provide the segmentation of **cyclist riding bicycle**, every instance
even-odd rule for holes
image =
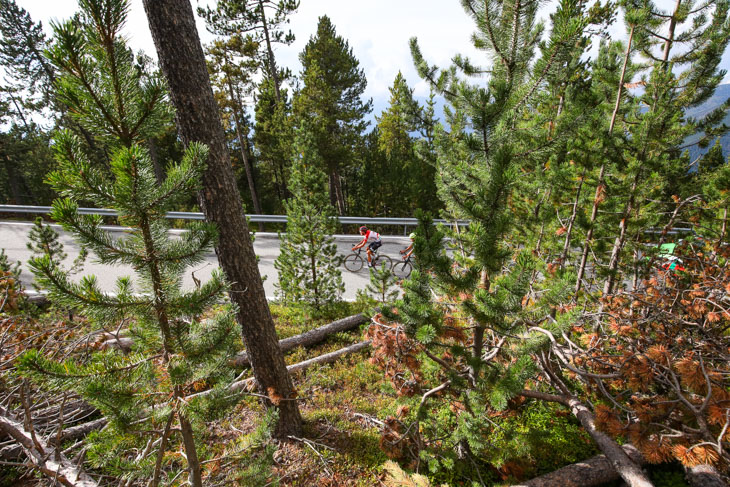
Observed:
[[[370,230],[365,226],[361,226],[359,229],[359,233],[363,236],[363,240],[358,244],[352,248],[353,251],[357,250],[363,247],[369,243],[368,248],[366,249],[368,264],[369,267],[373,267],[372,262],[372,255],[373,251],[377,250],[382,244],[381,237],[379,233]]]
[[[414,242],[416,235],[415,233],[411,233],[409,236],[410,242],[409,246],[407,248],[400,251],[400,254],[404,254],[403,256],[403,260],[407,260],[411,255],[413,253],[414,243]]]

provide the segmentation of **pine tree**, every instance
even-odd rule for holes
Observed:
[[[294,42],[295,38],[292,32],[283,30],[283,26],[289,23],[289,17],[299,8],[299,0],[248,0],[240,1],[226,0],[217,3],[215,9],[207,8],[198,8],[199,14],[205,18],[208,29],[214,34],[221,36],[241,37],[241,41],[256,47],[257,51],[254,57],[258,60],[258,66],[269,79],[273,80],[273,87],[277,103],[281,103],[286,99],[280,93],[282,81],[290,75],[287,71],[281,72],[277,66],[274,51],[275,44],[290,45]]]
[[[17,204],[50,204],[56,195],[51,188],[44,184],[44,178],[54,165],[53,156],[50,147],[50,134],[31,121],[25,126],[10,122],[9,129],[5,132],[0,132],[0,200]]]
[[[52,157],[48,149],[49,137],[41,127],[32,120],[37,115],[50,119],[56,118],[51,89],[55,75],[52,65],[42,54],[48,43],[41,24],[33,21],[28,12],[12,0],[1,0],[0,5],[0,65],[5,73],[0,88],[0,123],[4,126],[0,138],[0,198],[19,204],[48,204],[53,196],[47,187],[42,182],[52,162]]]
[[[63,248],[63,244],[58,240],[59,234],[49,225],[44,225],[41,217],[36,218],[28,237],[29,241],[26,246],[35,256],[47,255],[52,262],[56,265],[60,265],[67,256]]]
[[[384,343],[382,354],[395,349],[390,362],[399,361],[410,373],[389,370],[403,393],[411,394],[425,390],[418,414],[420,420],[430,419],[429,411],[437,408],[439,414],[454,413],[447,432],[436,421],[422,422],[417,428],[427,436],[446,437],[457,455],[471,459],[500,458],[501,452],[492,450],[486,440],[494,420],[489,411],[504,410],[514,396],[523,394],[527,382],[542,373],[541,380],[549,382],[553,379],[542,354],[544,343],[528,339],[536,322],[558,334],[570,326],[570,314],[555,314],[559,304],[568,298],[570,274],[559,274],[540,283],[540,293],[529,294],[534,269],[541,265],[520,241],[510,242],[507,237],[515,234],[514,227],[522,223],[510,215],[519,176],[552,156],[559,145],[545,143],[545,132],[529,124],[546,80],[566,66],[557,60],[570,58],[590,21],[582,1],[561,0],[551,18],[551,31],[541,45],[541,56],[533,60],[544,31],[537,19],[538,1],[463,1],[463,6],[478,28],[472,38],[474,45],[494,63],[485,69],[458,55],[450,69],[441,70],[426,63],[415,39],[410,42],[413,58],[420,75],[445,97],[450,106],[445,112],[447,125],[436,129],[438,191],[451,215],[471,220],[463,234],[434,228],[429,220],[423,217],[415,238],[416,269],[404,286],[404,298],[397,303],[397,313],[385,317],[396,324],[374,333],[374,343]],[[650,485],[642,472],[613,441],[606,441],[582,412],[573,412],[631,485]],[[449,255],[444,251],[444,232],[464,249]],[[425,355],[429,370],[436,366],[440,374],[427,380],[418,362]],[[487,78],[481,84],[470,79]],[[426,398],[434,403],[426,407]]]
[[[256,62],[254,58],[256,46],[254,43],[240,35],[234,35],[227,39],[214,41],[207,49],[208,61],[208,69],[211,76],[211,81],[217,101],[221,109],[222,120],[227,131],[232,132],[233,138],[237,143],[251,199],[253,209],[256,214],[263,214],[254,175],[253,160],[249,137],[250,130],[247,115],[245,111],[245,99],[252,93],[254,86],[252,76],[255,72]],[[259,223],[259,229],[263,231],[263,223]]]
[[[366,292],[372,297],[381,305],[393,303],[398,297],[400,293],[397,286],[398,280],[392,270],[387,267],[385,262],[379,267],[374,267],[370,269],[369,283],[366,287]]]
[[[277,287],[279,296],[285,303],[302,304],[319,312],[339,299],[344,289],[340,271],[337,265],[337,251],[334,236],[337,226],[333,208],[327,200],[326,189],[326,177],[320,168],[321,162],[311,134],[306,129],[306,125],[297,133],[297,147],[299,151],[293,163],[290,184],[292,197],[284,203],[287,214],[287,232],[281,236],[280,255],[275,262],[275,266],[279,273]]]
[[[16,311],[19,309],[22,298],[22,294],[23,288],[20,279],[21,269],[20,271],[21,262],[17,261],[15,264],[11,264],[4,249],[0,249],[0,313],[6,313]]]
[[[644,111],[635,110],[627,121],[630,149],[621,155],[626,191],[623,199],[618,228],[608,265],[603,294],[610,295],[618,281],[623,252],[630,235],[637,233],[632,224],[642,228],[662,220],[656,215],[670,208],[672,196],[685,197],[682,186],[691,178],[689,171],[692,164],[687,155],[682,153],[685,138],[698,132],[718,133],[717,127],[723,116],[724,106],[699,121],[683,120],[683,114],[686,109],[699,105],[710,97],[724,76],[724,71],[718,69],[722,54],[730,41],[730,2],[725,1],[700,4],[686,0],[678,0],[671,11],[660,10],[651,1],[626,1],[626,17],[641,16],[643,22],[637,23],[634,32],[636,47],[650,61],[641,81],[645,86],[645,91],[635,99],[649,109]],[[642,188],[658,187],[653,195],[641,195]]]
[[[11,275],[16,279],[18,279],[22,270],[20,270],[21,262],[16,260],[15,264],[11,264],[9,259],[4,249],[0,249],[0,272],[7,273]]]
[[[355,150],[368,123],[363,117],[371,111],[371,100],[364,103],[361,98],[367,84],[364,73],[347,41],[337,34],[329,17],[323,15],[319,20],[316,34],[310,38],[300,56],[303,67],[301,80],[304,85],[294,98],[294,113],[299,125],[305,120],[312,132],[317,149],[329,178],[330,200],[340,215],[346,214],[347,207],[341,179],[346,168],[356,160]]]
[[[44,223],[42,217],[37,217],[28,236],[27,248],[31,251],[34,257],[39,257],[47,255],[50,260],[55,267],[60,267],[67,256],[64,250],[64,246],[59,239],[59,234],[51,226]],[[68,275],[77,273],[81,270],[89,252],[82,246],[77,257],[73,262],[71,267],[65,270]]]
[[[90,0],[82,3],[82,13],[72,20],[55,25],[55,42],[50,55],[63,74],[59,86],[62,98],[72,105],[74,118],[113,148],[110,174],[93,166],[78,137],[67,131],[58,132],[53,145],[59,167],[48,179],[62,197],[54,202],[52,216],[103,264],[129,264],[136,273],[136,281],[128,277],[118,278],[114,295],[101,290],[95,277],[89,275],[76,284],[58,264],[59,248],[53,235],[41,228],[38,233],[44,255],[29,261],[39,285],[49,290],[51,298],[62,305],[81,309],[100,330],[128,322],[134,341],[133,354],[125,356],[113,351],[95,354],[86,362],[56,362],[37,351],[28,352],[20,362],[20,371],[52,386],[73,388],[108,417],[111,427],[98,437],[97,451],[132,478],[151,478],[153,486],[159,484],[166,442],[171,441],[172,426],[180,429],[191,485],[203,486],[193,424],[206,419],[210,411],[224,406],[221,391],[193,399],[185,399],[191,390],[225,384],[233,378],[226,364],[236,347],[234,310],[213,313],[211,308],[226,289],[222,274],[216,273],[201,288],[188,292],[181,290],[182,275],[188,267],[200,262],[217,237],[215,227],[206,223],[193,224],[180,239],[170,239],[165,212],[173,208],[180,195],[198,188],[208,152],[204,145],[190,144],[181,163],[171,165],[164,183],[158,185],[149,155],[140,145],[165,123],[164,86],[154,79],[150,84],[140,83],[132,58],[119,34],[125,23],[128,3]],[[117,239],[102,228],[102,217],[78,214],[78,201],[116,209],[121,222],[132,228],[126,236]],[[159,439],[159,450],[135,462],[107,452],[130,447],[129,442],[152,442]]]
[[[206,320],[202,318],[225,290],[223,278],[218,272],[202,288],[189,292],[181,290],[182,275],[186,268],[200,262],[216,238],[214,227],[203,223],[192,225],[180,240],[169,238],[164,213],[173,204],[176,191],[194,189],[198,183],[206,155],[205,146],[191,146],[180,164],[172,165],[164,184],[158,187],[149,155],[137,145],[119,148],[113,155],[113,174],[110,178],[92,169],[88,160],[79,149],[80,141],[66,131],[56,137],[56,149],[60,169],[50,175],[50,181],[65,197],[54,202],[52,217],[94,253],[100,264],[130,264],[137,274],[136,282],[127,277],[117,279],[115,296],[100,289],[95,276],[86,276],[77,284],[71,281],[49,251],[58,247],[51,244],[43,247],[47,254],[29,261],[39,286],[49,290],[51,299],[66,307],[81,309],[99,329],[115,328],[125,320],[132,320],[130,332],[135,342],[133,354],[129,356],[108,352],[94,355],[88,363],[70,361],[58,363],[46,358],[39,352],[30,352],[21,359],[21,371],[51,385],[73,388],[109,418],[113,428],[102,437],[109,448],[124,447],[114,435],[132,434],[145,443],[151,434],[167,441],[171,425],[179,423],[187,459],[191,485],[202,486],[199,460],[196,451],[192,422],[206,419],[207,407],[221,407],[220,397],[184,400],[189,390],[197,384],[213,385],[233,379],[225,361],[236,352],[235,320],[230,310]],[[103,222],[99,216],[79,215],[76,201],[81,199],[116,209],[125,223],[133,228],[127,236],[117,239],[101,228]],[[159,467],[155,467],[155,455],[149,455],[140,465],[133,462],[120,466],[131,475],[159,476]],[[167,423],[162,435],[154,431]],[[130,431],[130,425],[149,423]],[[162,359],[158,365],[149,357]],[[137,289],[149,294],[135,294]]]
[[[48,42],[41,23],[35,23],[26,10],[19,6],[15,0],[0,0],[0,9],[0,65],[6,66],[6,72],[14,83],[33,94],[40,90],[43,97],[48,101],[51,97],[52,84],[55,79],[55,73],[53,67],[44,56],[43,52]]]
[[[706,201],[706,207],[710,214],[709,223],[707,230],[716,232],[716,242],[718,246],[727,242],[728,234],[728,206],[730,206],[730,167],[723,155],[721,145],[717,142],[703,157],[699,162],[698,175]]]
[[[282,103],[277,102],[274,87],[274,82],[269,78],[264,78],[259,85],[255,109],[255,127],[253,138],[263,182],[274,186],[263,192],[264,199],[268,193],[270,199],[269,208],[277,214],[283,209],[282,205],[284,200],[290,197],[288,186],[289,171],[292,158],[294,136],[291,103],[288,98],[286,89],[281,88]]]
[[[205,18],[208,30],[220,38],[214,43],[231,52],[231,63],[221,71],[228,73],[225,77],[235,85],[248,84],[252,79],[261,78],[259,97],[257,101],[255,135],[258,153],[264,157],[258,161],[265,167],[264,171],[275,175],[275,188],[279,196],[278,201],[273,201],[273,211],[279,211],[283,200],[288,196],[286,192],[286,176],[283,169],[291,158],[287,150],[282,155],[277,146],[292,138],[277,132],[278,124],[284,122],[280,115],[289,112],[287,93],[281,84],[292,75],[288,69],[282,70],[277,67],[275,52],[276,45],[290,46],[295,40],[293,33],[283,29],[299,6],[299,0],[253,0],[237,1],[225,0],[217,3],[215,7],[198,8],[199,14]],[[264,176],[254,185],[250,159],[251,148],[240,146],[251,194],[252,194],[254,212],[262,213],[260,200],[266,199],[266,191],[261,190],[266,181]],[[228,97],[218,97],[219,103],[226,105],[235,105],[240,128],[236,125],[238,139],[247,141],[249,129],[241,108],[241,95],[229,85],[225,91]],[[269,135],[259,134],[259,130],[268,132],[275,140],[269,144]],[[266,123],[272,119],[277,120],[272,125]],[[243,91],[253,91],[250,86]],[[259,141],[266,145],[259,148]],[[259,106],[265,106],[265,110],[260,110]]]
[[[386,166],[369,171],[361,175],[362,184],[370,188],[379,187],[379,196],[391,209],[393,216],[411,216],[415,209],[419,208],[425,211],[436,210],[435,167],[417,155],[416,142],[411,134],[420,128],[418,117],[422,110],[413,97],[412,89],[409,88],[404,77],[399,71],[390,90],[391,95],[388,108],[377,118],[378,148],[385,154]]]

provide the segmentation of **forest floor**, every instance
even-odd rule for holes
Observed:
[[[367,349],[341,357],[331,364],[319,364],[292,374],[304,423],[303,437],[284,441],[270,439],[267,423],[272,424],[255,394],[248,395],[221,418],[202,426],[204,434],[200,441],[205,485],[213,487],[228,485],[256,486],[307,487],[421,485],[389,482],[385,466],[389,458],[383,448],[383,425],[401,413],[403,405],[415,411],[421,397],[404,398],[399,396],[380,368],[369,362],[371,350]],[[567,412],[548,406],[528,406],[522,415],[507,419],[519,434],[542,437],[543,446],[513,461],[506,462],[497,467],[484,463],[480,469],[486,485],[506,485],[547,472],[594,455],[597,450]],[[354,303],[342,303],[336,311],[324,318],[312,319],[298,311],[276,305],[272,309],[280,339],[300,334],[330,321],[355,314],[363,308]],[[352,331],[333,334],[318,345],[291,350],[285,355],[287,364],[295,364],[361,341],[366,324]],[[51,483],[13,468],[0,467],[0,486],[45,486]],[[434,487],[442,485],[471,486],[470,475],[459,474],[457,470],[450,472],[429,472]],[[16,317],[4,323],[13,323],[18,334],[24,340],[37,334],[46,335],[53,321],[31,320],[32,328],[21,330],[23,320]],[[405,468],[427,473],[427,464],[406,455],[396,459]],[[490,438],[496,448],[500,448],[500,437]],[[655,485],[675,486],[684,484],[659,482]],[[179,456],[180,452],[169,451],[168,456]],[[173,486],[183,482],[182,474]],[[0,334],[8,333],[0,325]]]
[[[381,370],[369,363],[369,349],[340,358],[335,363],[315,365],[292,376],[300,400],[299,405],[305,423],[303,438],[286,442],[276,442],[271,461],[271,485],[292,486],[372,486],[383,485],[384,474],[383,464],[389,459],[379,446],[380,430],[375,421],[394,415],[397,407],[397,396],[390,383],[385,380]],[[224,420],[210,426],[208,444],[214,444],[224,451],[240,439],[241,432],[252,435],[265,414],[256,397],[244,399]],[[343,348],[362,340],[362,330],[333,334],[324,342],[308,348],[298,348],[285,355],[287,366]],[[300,334],[329,320],[308,320],[301,316],[287,316],[286,309],[273,305],[272,310],[277,322],[277,330],[280,339]],[[341,318],[354,311],[347,311]],[[224,475],[230,478],[231,471]]]

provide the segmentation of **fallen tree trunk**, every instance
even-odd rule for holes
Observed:
[[[519,484],[512,487],[595,487],[618,480],[620,476],[606,456],[602,454],[574,464],[563,467],[555,471]],[[625,445],[621,448],[634,462],[640,465],[646,463],[639,451],[631,445]]]
[[[94,413],[96,409],[85,401],[81,399],[77,399],[70,402],[64,406],[64,423],[69,424],[77,421],[77,418],[85,417]],[[52,424],[57,421],[60,413],[60,409],[58,404],[33,412],[34,423],[40,427],[44,427]]]
[[[364,314],[357,314],[327,324],[304,333],[284,339],[278,341],[280,349],[284,352],[300,346],[310,346],[322,342],[329,336],[335,333],[351,330],[368,321],[368,318]],[[126,337],[121,337],[117,338],[112,335],[102,343],[102,349],[116,348],[126,353],[130,352],[134,342],[132,338]],[[248,354],[244,351],[236,355],[231,361],[234,366],[241,367],[250,365]]]
[[[596,428],[594,414],[575,397],[550,394],[531,390],[522,390],[519,395],[531,398],[559,403],[569,408],[571,412],[579,421],[584,429],[591,437],[597,446],[610,462],[613,467],[629,487],[653,487],[652,482],[637,463],[633,461],[619,445],[610,437]]]
[[[686,476],[687,480],[691,487],[727,487],[727,483],[720,474],[713,466],[707,465],[699,465],[688,469]]]
[[[60,441],[63,442],[77,440],[83,438],[93,431],[102,429],[108,422],[107,418],[102,417],[95,420],[75,426],[64,429],[60,437]],[[20,444],[17,443],[0,449],[0,459],[5,461],[16,460],[22,456],[23,450]]]
[[[359,351],[370,347],[371,341],[364,341],[311,359],[287,366],[288,373],[291,373],[305,369],[313,365],[332,362],[345,355]],[[255,377],[251,377],[246,379],[232,383],[228,388],[232,392],[242,391],[254,385]],[[187,400],[209,394],[210,390],[190,395],[185,398]]]
[[[14,419],[4,410],[0,410],[0,430],[15,440],[22,448],[34,468],[55,481],[67,487],[98,487],[98,483],[82,471],[54,447],[50,445],[39,435],[35,435],[30,431],[26,430],[22,423]]]
[[[364,314],[359,314],[341,319],[299,335],[279,340],[279,346],[282,352],[301,346],[309,346],[323,341],[330,335],[339,332],[351,330],[364,323],[369,319]],[[242,352],[234,357],[233,362],[237,367],[249,365],[249,360],[246,352]]]

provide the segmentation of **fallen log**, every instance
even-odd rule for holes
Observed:
[[[606,456],[601,454],[580,462],[566,466],[552,472],[519,484],[512,487],[594,487],[618,480],[620,476]],[[646,463],[639,451],[631,445],[625,445],[621,448],[634,462],[640,465]]]
[[[76,440],[83,438],[93,431],[102,429],[108,422],[107,418],[101,417],[101,418],[85,423],[64,429],[60,437],[61,442]],[[0,460],[8,461],[20,459],[24,449],[17,443],[0,449]]]
[[[55,481],[67,487],[98,487],[98,483],[76,466],[58,450],[49,444],[40,435],[35,435],[30,431],[26,430],[23,424],[10,416],[3,408],[0,412],[0,430],[15,440],[22,448],[34,468]]]
[[[605,455],[608,461],[629,487],[653,487],[652,482],[638,464],[631,459],[616,441],[598,429],[595,423],[595,417],[588,407],[575,397],[564,395],[558,395],[529,390],[522,390],[519,394],[528,398],[560,403],[568,408],[584,429],[591,437],[596,445]]]
[[[93,414],[96,410],[95,408],[82,399],[76,399],[71,401],[64,406],[64,423],[69,424],[76,421],[76,418],[84,417]],[[56,421],[60,412],[60,406],[56,404],[33,412],[34,423],[40,427],[44,427]]]
[[[713,466],[707,465],[699,465],[688,469],[686,475],[687,481],[691,487],[727,487],[727,483],[722,476]]]
[[[300,371],[316,364],[328,363],[333,362],[337,359],[345,355],[359,351],[370,347],[371,341],[363,341],[335,351],[307,360],[286,367],[289,373]],[[229,391],[235,392],[247,389],[255,384],[255,378],[251,377],[232,383],[228,388]],[[185,400],[188,400],[209,394],[212,390],[202,391],[202,392],[186,396]]]
[[[279,340],[279,346],[282,352],[301,346],[309,346],[323,341],[330,335],[338,332],[351,330],[366,322],[368,319],[364,314],[359,314],[341,319],[306,332],[302,334]],[[249,360],[245,351],[235,356],[233,360],[233,364],[240,367],[249,365]]]
[[[353,329],[366,322],[368,319],[364,314],[357,314],[330,323],[298,335],[279,340],[279,348],[284,352],[300,346],[310,346],[322,342],[329,336],[336,333]],[[132,338],[128,337],[118,337],[110,335],[102,344],[102,349],[116,348],[125,353],[130,352],[134,342]],[[250,364],[248,356],[246,352],[241,352],[234,357],[231,362],[234,366],[241,367],[247,366]]]

